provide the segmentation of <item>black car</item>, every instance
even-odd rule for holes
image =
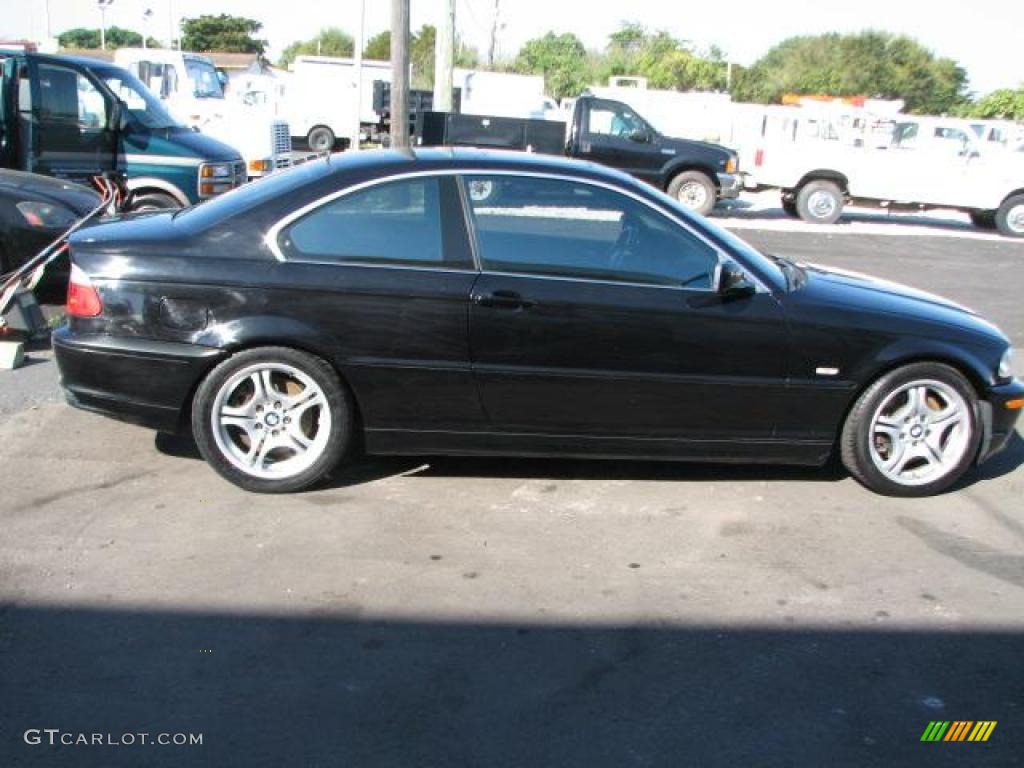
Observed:
[[[946,300],[892,284],[763,255],[651,187],[607,168],[565,159],[472,150],[368,151],[309,163],[182,212],[145,215],[90,227],[73,236],[69,323],[53,339],[70,403],[161,430],[191,429],[202,455],[224,477],[249,491],[284,492],[314,485],[359,445],[372,454],[494,454],[823,464],[836,449],[859,481],[883,494],[922,495],[937,492],[1006,444],[1024,400],[1024,385],[1011,377],[1009,342],[991,323]],[[476,201],[466,191],[483,179],[499,193]]]
[[[74,222],[97,208],[101,199],[99,194],[84,186],[41,175],[0,169],[0,275],[9,273],[21,266],[67,230]],[[63,287],[67,286],[68,260],[63,258],[54,263],[47,271],[42,287]]]

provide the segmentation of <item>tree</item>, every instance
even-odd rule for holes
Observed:
[[[337,57],[349,57],[353,55],[354,45],[352,37],[345,31],[337,27],[322,28],[317,36],[307,41],[298,41],[291,44],[284,49],[279,60],[279,66],[287,69],[298,55],[317,55]]]
[[[513,67],[516,72],[531,74],[543,74],[547,93],[556,99],[570,96],[578,96],[590,81],[590,67],[586,49],[578,37],[570,32],[558,35],[550,31],[542,37],[527,41],[517,54]]]
[[[708,54],[700,56],[687,41],[675,38],[666,31],[650,32],[640,24],[627,21],[617,32],[610,34],[605,56],[595,59],[594,72],[598,80],[602,82],[615,75],[639,75],[647,78],[651,87],[678,90],[723,90],[726,85],[726,64],[722,50],[713,45]]]
[[[383,61],[390,60],[390,50],[391,36],[389,30],[385,30],[370,38],[365,47],[363,56],[369,59]]]
[[[911,38],[877,31],[866,31],[850,35],[831,34],[790,38],[774,47],[738,78],[733,93],[738,100],[777,104],[784,94],[822,94],[834,96],[864,96],[904,100],[909,111],[927,113],[949,112],[965,101],[967,77],[965,71],[950,59],[938,57]]]
[[[61,33],[58,37],[58,43],[61,48],[72,49],[99,49],[101,45],[101,34],[100,29],[74,28]],[[107,48],[114,49],[122,47],[141,47],[143,38],[141,34],[132,30],[111,26],[106,29],[105,34]],[[151,37],[146,42],[148,47],[155,48],[161,47],[160,42]]]
[[[1024,120],[1024,83],[1016,89],[999,89],[988,94],[970,106],[965,111],[966,116],[979,118],[990,119]]]
[[[181,45],[184,50],[203,52],[228,52],[255,53],[262,57],[267,45],[266,40],[253,37],[262,29],[262,23],[256,20],[224,14],[218,15],[202,15],[196,18],[182,20],[182,36]]]

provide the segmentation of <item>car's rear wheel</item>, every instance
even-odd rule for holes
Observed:
[[[193,403],[192,430],[201,454],[218,473],[245,490],[264,493],[280,493],[305,490],[324,478],[343,458],[351,444],[354,427],[354,409],[350,395],[328,363],[312,355],[285,347],[263,347],[240,352],[217,366],[199,386]]]
[[[800,188],[796,197],[796,209],[800,218],[807,222],[825,224],[831,224],[836,222],[842,214],[844,203],[844,197],[841,189],[833,182],[825,180],[816,180],[807,183]]]
[[[717,196],[714,182],[705,173],[698,171],[685,171],[673,177],[668,186],[667,193],[681,204],[697,213],[706,216],[711,212],[715,205]]]
[[[335,147],[336,137],[332,130],[326,126],[317,126],[309,131],[307,138],[308,144],[311,150],[315,152],[321,152],[330,151]]]
[[[925,496],[940,492],[958,480],[971,465],[978,451],[980,439],[977,415],[977,399],[973,387],[959,372],[947,365],[936,363],[915,363],[895,370],[880,378],[861,395],[847,417],[842,433],[840,451],[844,465],[862,484],[879,493],[896,496]]]
[[[995,224],[1000,233],[1009,237],[1024,237],[1024,194],[1012,196],[1006,199],[997,211],[995,217]]]

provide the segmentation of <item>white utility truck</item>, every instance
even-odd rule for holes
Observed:
[[[290,130],[287,121],[264,109],[252,108],[225,98],[224,84],[211,59],[199,54],[162,49],[122,48],[117,50],[114,57],[115,63],[129,70],[165,102],[172,114],[185,124],[236,148],[245,160],[248,178],[257,178],[292,164]]]
[[[811,137],[797,126],[765,134],[756,149],[752,166],[747,164],[747,187],[781,189],[783,209],[789,214],[814,223],[833,223],[840,218],[845,204],[852,202],[897,210],[943,208],[965,211],[977,227],[997,230],[1009,237],[1024,237],[1024,153],[1009,152],[979,140],[975,132],[953,119],[896,115],[889,118],[888,140],[830,140],[827,131]]]

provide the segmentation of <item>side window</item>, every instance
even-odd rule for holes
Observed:
[[[635,132],[645,130],[644,122],[634,113],[627,109],[623,105],[595,102],[589,112],[587,134],[627,138]]]
[[[100,130],[106,125],[106,106],[102,95],[88,78],[72,70],[56,66],[42,64],[38,67],[40,95],[40,116],[42,120],[56,124],[75,125],[85,129]]]
[[[446,261],[442,235],[441,212],[441,183],[436,177],[387,182],[345,195],[310,212],[285,228],[279,236],[279,243],[288,260],[296,261],[392,264],[397,265],[454,266]]]
[[[484,270],[704,289],[711,289],[718,262],[717,250],[678,223],[626,195],[584,183],[546,178],[503,176],[471,176],[464,179],[482,264]]]

